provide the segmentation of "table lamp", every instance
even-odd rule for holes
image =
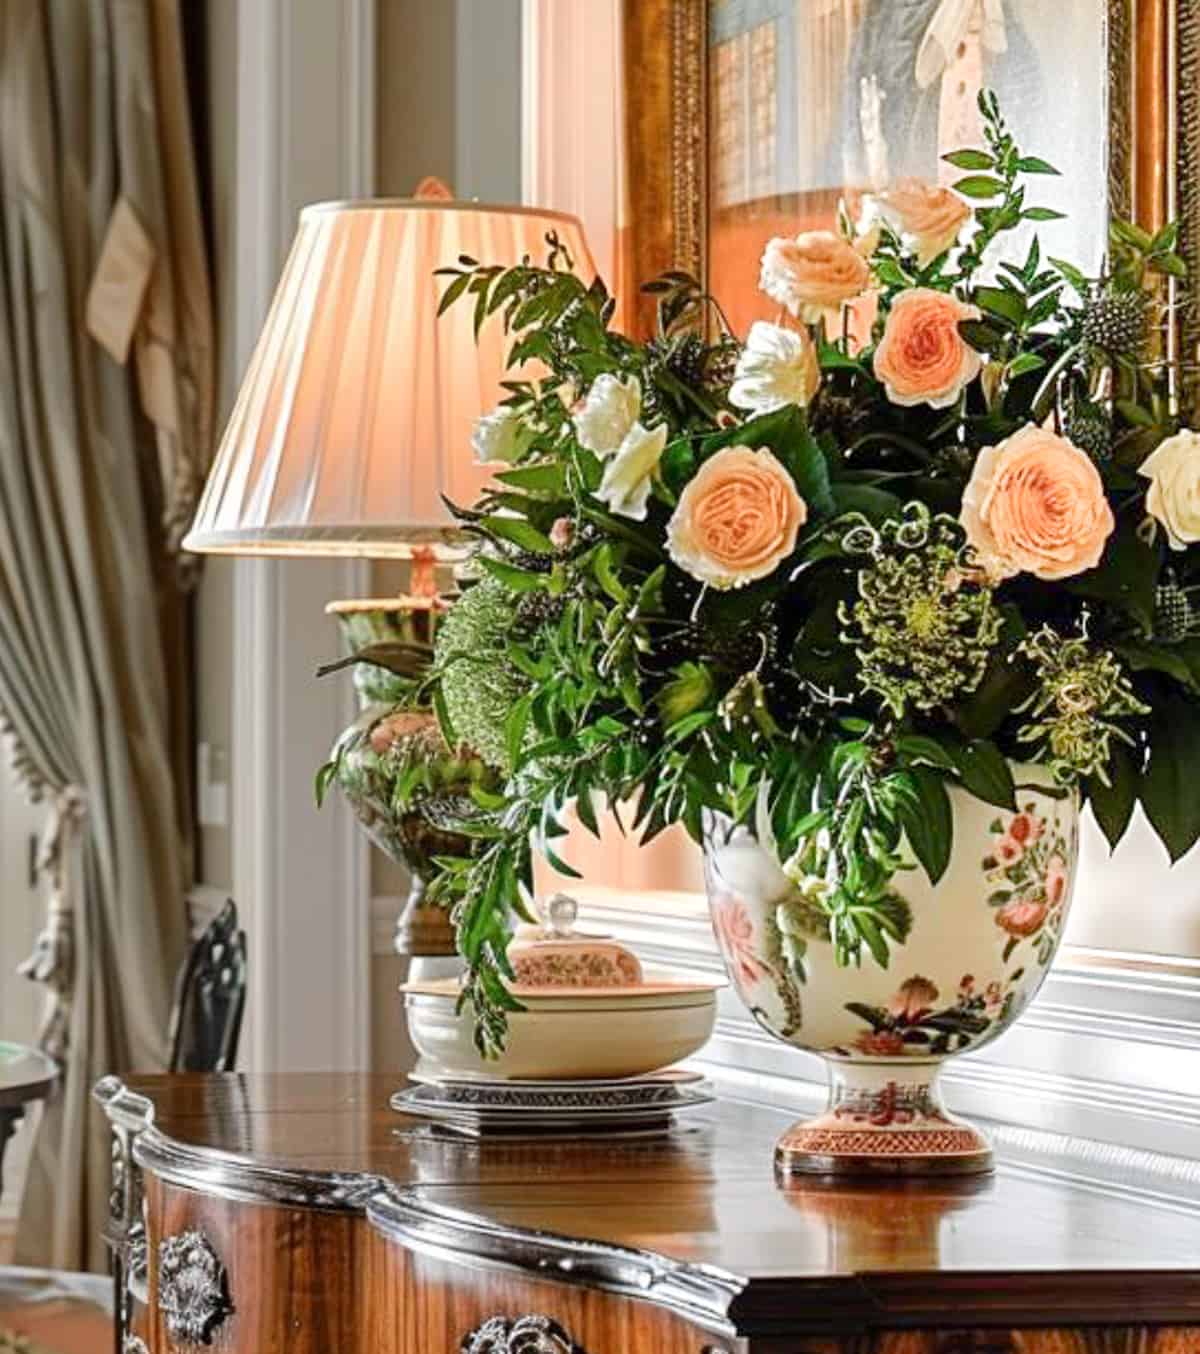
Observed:
[[[502,399],[509,337],[498,319],[475,333],[473,307],[462,303],[437,316],[444,283],[434,272],[465,257],[502,266],[545,261],[553,233],[580,275],[590,279],[595,269],[578,219],[550,210],[455,201],[438,181],[427,181],[414,199],[321,203],[302,210],[297,233],[184,546],[194,552],[283,556],[349,556],[413,561],[410,596],[331,603],[355,652],[375,642],[412,647],[430,644],[441,603],[434,581],[434,565],[462,557],[462,538],[444,501],[472,504],[489,478],[490,468],[473,462],[472,425]],[[454,850],[445,804],[430,803],[427,821],[393,815],[390,790],[398,765],[414,755],[438,760],[437,787],[451,793],[460,767],[440,739],[433,713],[412,706],[412,684],[381,668],[359,665],[355,673],[363,714],[339,739],[324,780],[340,784],[374,843],[407,866],[414,884],[397,930],[397,949],[408,954],[453,954],[453,938],[445,917],[424,904],[423,871],[430,855]]]

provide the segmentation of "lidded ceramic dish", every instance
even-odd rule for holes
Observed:
[[[636,955],[610,937],[575,932],[577,903],[566,895],[556,895],[544,907],[544,925],[521,927],[508,950],[516,978],[510,988],[525,1009],[509,1013],[507,1046],[497,1059],[484,1059],[475,1047],[473,1015],[469,1007],[458,1012],[458,979],[403,984],[410,1034],[421,1059],[421,1073],[430,1077],[483,1076],[496,1079],[581,1080],[643,1076],[695,1054],[710,1038],[716,1018],[716,992],[726,984],[720,980],[694,981],[646,975]]]

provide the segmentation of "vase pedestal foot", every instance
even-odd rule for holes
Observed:
[[[992,1148],[980,1130],[945,1109],[936,1084],[938,1065],[900,1062],[874,1063],[830,1061],[831,1090],[828,1108],[817,1118],[794,1125],[780,1138],[776,1150],[776,1169],[781,1178],[812,1176],[958,1176],[984,1174],[993,1168]]]

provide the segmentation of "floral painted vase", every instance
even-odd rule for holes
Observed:
[[[1013,765],[1017,809],[1004,811],[952,786],[953,846],[949,867],[935,886],[919,866],[897,875],[896,889],[912,910],[912,926],[905,943],[893,946],[888,968],[864,954],[860,967],[838,966],[821,912],[788,877],[765,835],[713,815],[706,831],[706,879],[714,931],[732,984],[758,1024],[779,1040],[820,1055],[830,1068],[831,1094],[827,1110],[815,1120],[796,1125],[781,1138],[776,1159],[782,1171],[830,1173],[973,1173],[991,1168],[991,1148],[978,1129],[947,1112],[937,1089],[938,1069],[947,1058],[985,1046],[1014,1023],[1039,989],[1063,934],[1076,871],[1079,809],[1076,795],[1055,785],[1042,767]]]

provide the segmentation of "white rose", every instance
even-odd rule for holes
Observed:
[[[1180,552],[1200,539],[1200,434],[1190,430],[1182,430],[1162,443],[1140,466],[1139,473],[1152,480],[1146,496],[1146,509],[1165,529],[1171,548]]]
[[[760,414],[765,414],[789,405],[807,406],[820,385],[820,370],[815,348],[807,333],[787,329],[765,321],[757,321],[751,327],[745,347],[737,363],[734,381],[729,393],[730,404]]]
[[[520,440],[521,420],[519,414],[509,406],[498,406],[492,413],[477,418],[472,433],[471,442],[477,463],[507,462],[512,463],[521,451]]]
[[[606,504],[614,514],[638,520],[645,520],[652,481],[666,444],[668,428],[663,423],[650,430],[635,422],[607,465],[596,497]]]
[[[637,376],[631,376],[624,380],[612,373],[603,373],[593,382],[582,408],[573,418],[578,440],[583,447],[600,456],[607,456],[617,451],[633,428],[641,412],[641,389]]]

